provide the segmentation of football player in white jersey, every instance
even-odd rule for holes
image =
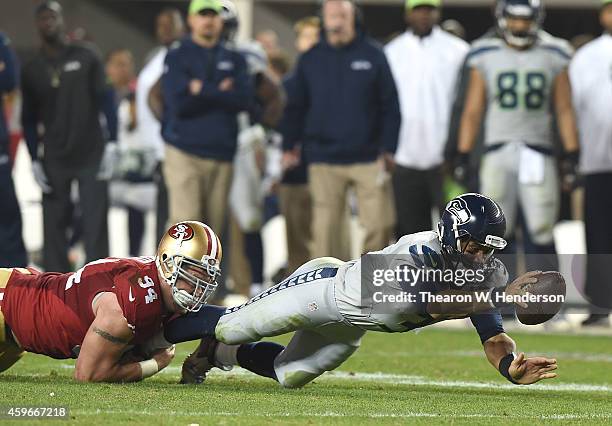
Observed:
[[[201,383],[211,368],[216,367],[226,370],[236,364],[260,375],[272,378],[285,387],[294,388],[303,386],[325,372],[335,369],[357,350],[366,331],[405,332],[449,319],[470,318],[480,337],[487,359],[507,379],[516,384],[529,384],[555,376],[556,360],[540,357],[515,356],[516,344],[504,331],[502,319],[493,302],[499,294],[524,295],[524,287],[537,281],[538,272],[526,273],[506,287],[507,275],[504,265],[493,256],[493,252],[504,248],[505,217],[497,204],[489,198],[476,194],[465,194],[452,200],[446,207],[436,230],[403,236],[396,244],[353,261],[343,262],[333,258],[320,258],[307,262],[284,281],[260,294],[242,305],[231,308],[204,306],[201,311],[175,320],[165,327],[165,338],[174,343],[204,337],[198,349],[186,359],[182,371],[181,383]],[[296,332],[287,347],[271,342],[258,342],[263,338],[289,333]],[[413,282],[393,273],[401,269],[418,273]],[[424,271],[440,273],[438,278],[428,279]],[[492,297],[483,299],[472,297],[478,293]],[[473,273],[474,280],[463,280]]]
[[[525,251],[529,254],[554,254],[553,228],[558,218],[560,198],[560,185],[556,160],[554,154],[552,122],[554,111],[563,148],[564,184],[571,186],[579,156],[579,147],[567,68],[573,51],[566,41],[551,36],[540,29],[545,14],[541,0],[497,0],[496,14],[500,37],[479,39],[473,45],[467,59],[470,78],[459,134],[458,148],[459,154],[459,171],[465,170],[482,124],[484,122],[484,153],[480,167],[480,192],[492,198],[502,206],[508,222],[505,236],[511,249],[517,220],[522,210],[526,230]],[[549,256],[527,256],[527,262],[548,259],[555,261]]]

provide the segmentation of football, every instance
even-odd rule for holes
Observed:
[[[535,325],[543,323],[555,316],[560,310],[565,298],[566,292],[566,284],[563,275],[556,271],[548,271],[542,273],[539,277],[537,283],[528,285],[525,290],[532,295],[536,296],[537,301],[527,301],[527,305],[526,309],[516,305],[516,313],[520,322],[526,325]]]

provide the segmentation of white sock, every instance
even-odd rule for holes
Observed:
[[[219,342],[215,350],[215,361],[224,367],[228,367],[238,365],[237,356],[237,351],[240,345],[229,345]]]

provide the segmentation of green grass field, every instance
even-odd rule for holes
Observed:
[[[543,354],[558,357],[560,376],[541,385],[525,387],[510,384],[491,368],[485,359],[476,333],[468,330],[432,329],[416,334],[411,333],[391,335],[376,333],[367,334],[359,351],[335,372],[327,374],[300,390],[283,390],[275,383],[239,369],[228,373],[216,372],[201,386],[177,385],[181,362],[195,343],[179,345],[175,360],[170,367],[156,376],[139,384],[79,384],[72,381],[73,361],[59,361],[30,354],[0,377],[1,406],[67,406],[70,410],[70,423],[111,424],[126,422],[141,424],[229,424],[403,424],[407,423],[452,424],[612,424],[612,340],[610,336],[577,336],[513,334],[521,349],[530,354]],[[12,424],[42,423],[20,419]],[[67,421],[55,420],[51,424],[61,424]]]

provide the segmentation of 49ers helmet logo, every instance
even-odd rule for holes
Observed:
[[[192,227],[184,223],[179,223],[169,229],[168,234],[173,238],[181,241],[186,241],[191,239],[194,235],[194,231]]]

